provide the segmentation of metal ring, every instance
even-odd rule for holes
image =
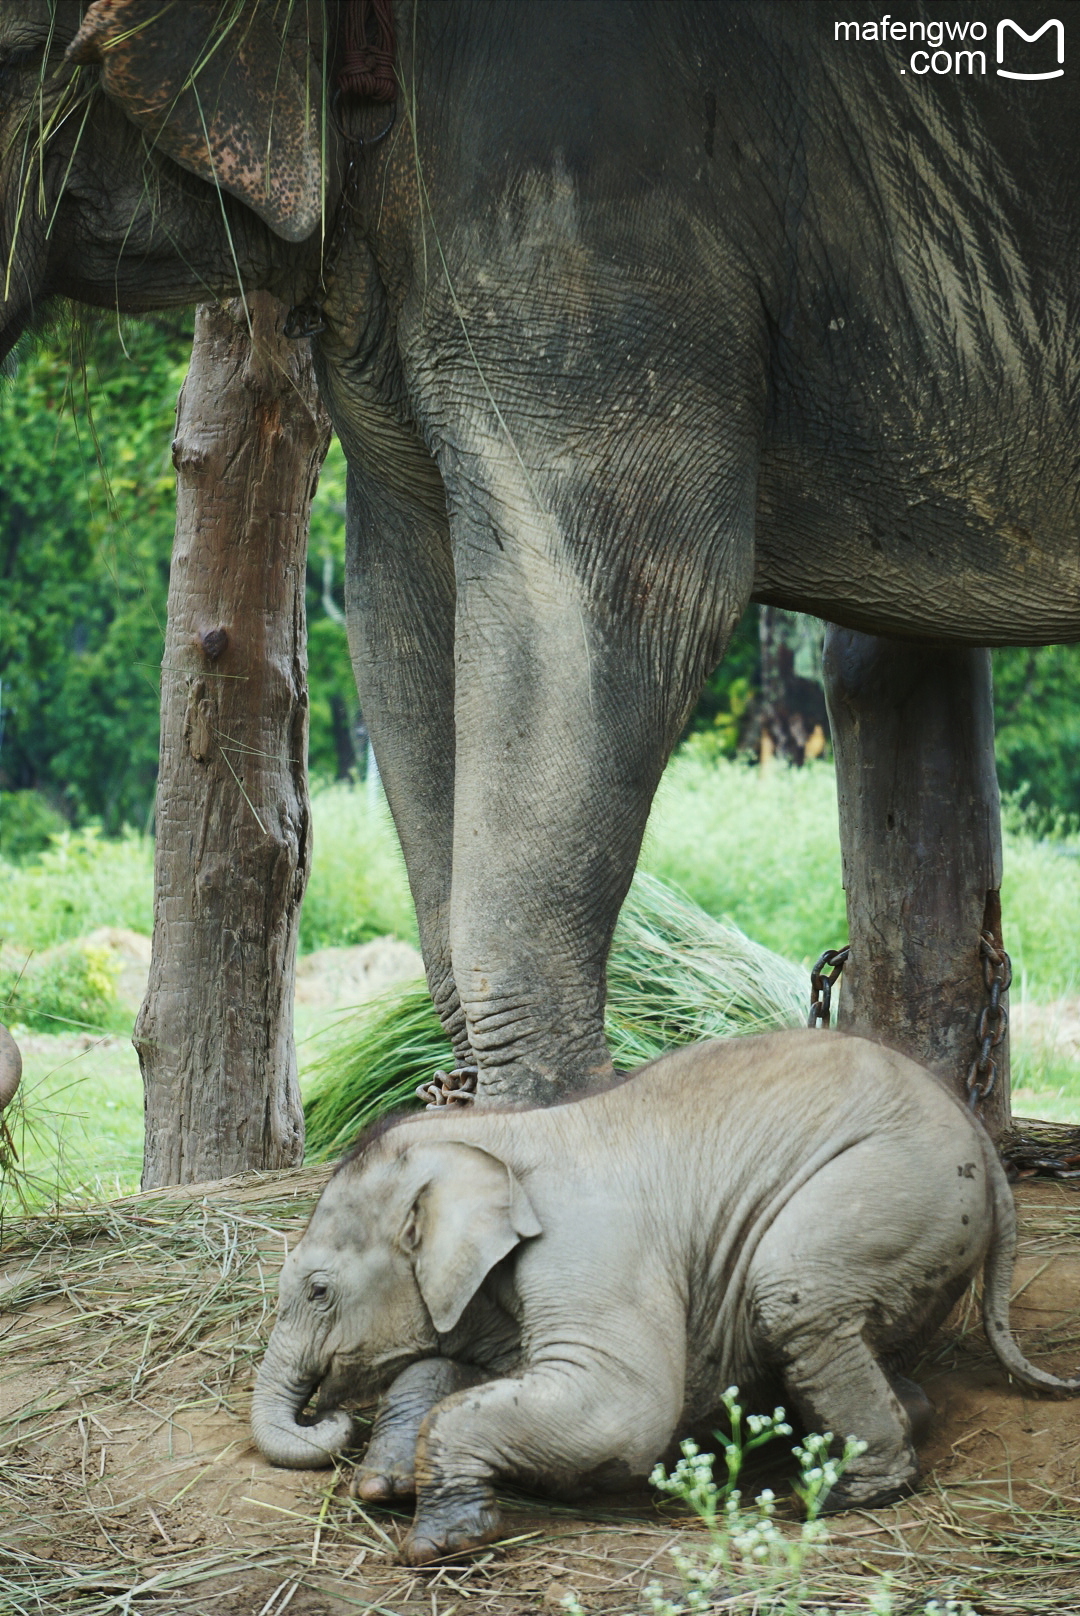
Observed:
[[[343,126],[340,116],[340,104],[343,92],[339,86],[332,95],[329,110],[329,119],[336,132],[347,145],[353,145],[359,150],[378,144],[389,134],[396,120],[396,99],[392,106],[390,118],[385,127],[375,135],[368,137],[349,133]]]

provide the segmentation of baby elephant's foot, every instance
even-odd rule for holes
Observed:
[[[417,1566],[424,1565],[442,1557],[462,1553],[484,1546],[498,1535],[500,1518],[493,1492],[485,1487],[460,1485],[456,1487],[421,1488],[415,1519],[401,1546],[400,1556],[404,1563]]]
[[[919,1477],[917,1470],[909,1474],[888,1477],[878,1476],[860,1476],[849,1473],[841,1477],[830,1490],[820,1510],[820,1514],[832,1514],[855,1509],[877,1509],[891,1505],[912,1494],[916,1489]]]
[[[415,1494],[415,1480],[411,1468],[373,1466],[365,1459],[364,1463],[355,1470],[350,1485],[350,1493],[369,1502],[382,1502],[397,1498],[408,1498]]]
[[[361,1463],[354,1474],[350,1489],[353,1495],[374,1502],[415,1496],[415,1463],[418,1422],[412,1408],[386,1400],[380,1408],[370,1442]]]

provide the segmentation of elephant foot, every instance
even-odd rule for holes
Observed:
[[[415,1432],[411,1426],[384,1417],[378,1424],[361,1463],[354,1472],[350,1485],[350,1493],[372,1503],[414,1496],[416,1491],[414,1471],[415,1451]]]
[[[441,1489],[436,1497],[422,1488],[415,1519],[401,1546],[400,1557],[404,1564],[422,1566],[441,1558],[471,1551],[482,1547],[497,1537],[500,1527],[500,1517],[493,1493],[489,1488],[463,1487]]]
[[[896,1503],[916,1492],[919,1478],[917,1473],[907,1477],[881,1477],[845,1475],[831,1488],[819,1512],[823,1515],[839,1513],[855,1509],[880,1509]]]
[[[366,1462],[354,1472],[349,1488],[350,1494],[371,1502],[381,1502],[399,1498],[413,1497],[416,1490],[415,1479],[410,1469],[375,1467]]]

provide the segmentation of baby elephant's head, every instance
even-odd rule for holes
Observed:
[[[280,1278],[278,1316],[255,1387],[251,1427],[260,1450],[275,1464],[298,1468],[324,1466],[350,1442],[353,1421],[339,1404],[342,1396],[375,1392],[409,1363],[439,1352],[439,1337],[454,1329],[488,1272],[523,1239],[540,1234],[540,1226],[524,1192],[506,1163],[470,1142],[423,1139],[423,1125],[393,1128],[340,1168],[322,1195],[303,1237],[287,1258]],[[303,1410],[317,1389],[319,1412],[313,1423],[304,1423]]]

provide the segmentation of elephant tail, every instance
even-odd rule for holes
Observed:
[[[996,1150],[988,1135],[983,1133],[983,1153],[992,1196],[993,1231],[984,1266],[983,1320],[987,1339],[1002,1366],[1017,1380],[1028,1386],[1060,1395],[1080,1393],[1080,1376],[1062,1379],[1031,1364],[1022,1353],[1012,1332],[1009,1313],[1016,1242],[1016,1218],[1012,1190]]]

